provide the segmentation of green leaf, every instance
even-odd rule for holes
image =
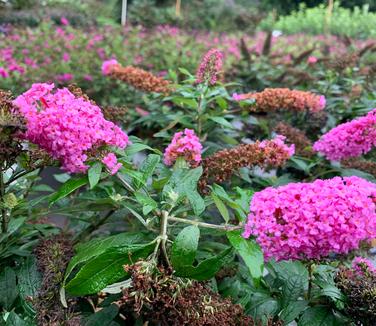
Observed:
[[[99,162],[95,162],[93,166],[89,168],[88,172],[88,176],[90,187],[90,189],[93,189],[98,183],[100,179],[103,165]]]
[[[282,304],[283,306],[287,306],[290,302],[295,301],[300,297],[304,297],[304,280],[305,282],[304,276],[298,275],[294,275],[287,279],[286,279],[282,287]]]
[[[136,153],[145,150],[149,150],[154,152],[158,154],[160,154],[160,151],[156,150],[145,144],[139,143],[132,143],[131,145],[127,146],[125,150],[125,154],[128,156],[132,156]]]
[[[95,293],[100,291],[108,285],[118,281],[128,275],[123,268],[124,265],[131,264],[142,258],[147,257],[152,251],[155,246],[154,242],[146,244],[129,245],[122,247],[112,248],[108,250],[92,259],[80,269],[73,279],[68,282],[65,287],[70,294],[77,296],[82,296]]]
[[[8,234],[10,235],[14,233],[23,225],[27,218],[28,217],[19,217],[15,218],[12,218],[10,221],[8,228]]]
[[[157,202],[149,196],[143,193],[137,192],[136,194],[135,192],[135,196],[137,200],[137,201],[143,205],[143,215],[147,215],[149,213],[158,206]],[[127,207],[128,209],[130,208],[128,207]]]
[[[171,257],[171,262],[174,268],[177,269],[186,265],[192,265],[194,261],[196,255],[200,234],[200,229],[196,226],[188,226],[183,229],[177,236],[172,246]]]
[[[268,262],[268,270],[274,272],[279,279],[283,281],[287,281],[291,278],[297,275],[302,278],[304,290],[308,288],[308,272],[305,266],[299,261],[286,261],[276,262],[272,260]]]
[[[291,302],[281,311],[279,316],[282,321],[287,325],[289,323],[293,321],[305,310],[308,305],[308,301],[299,300],[301,301],[293,301]]]
[[[87,184],[88,180],[87,176],[85,174],[85,176],[78,178],[73,178],[64,183],[56,193],[51,196],[49,201],[51,205],[52,204],[61,199],[67,196],[76,190],[83,186]]]
[[[245,240],[241,235],[241,231],[236,230],[234,231],[227,232],[227,236],[231,244],[243,259],[250,272],[251,275],[258,283],[263,274],[264,260],[262,251],[260,247],[255,240],[251,239]]]
[[[227,128],[234,129],[234,126],[224,118],[222,117],[209,117],[209,119],[217,123],[218,124]]]
[[[341,176],[357,176],[367,180],[371,182],[376,183],[376,179],[373,175],[360,170],[354,169],[342,169],[340,170]]]
[[[181,266],[175,273],[176,275],[181,277],[190,278],[200,281],[207,280],[215,276],[222,267],[229,263],[233,256],[232,248],[228,248],[216,256],[207,259],[201,262],[196,266]]]
[[[89,242],[82,244],[77,247],[77,253],[70,261],[66,270],[64,281],[65,282],[75,267],[86,262],[103,253],[108,249],[117,247],[121,246],[134,244],[143,240],[145,238],[139,233],[121,233],[116,235],[108,237],[104,239],[95,239]]]
[[[106,307],[98,312],[92,315],[89,318],[88,317],[84,323],[84,326],[108,326],[112,325],[113,320],[117,315],[119,311],[119,308],[114,304],[109,305],[111,306]]]
[[[260,319],[265,316],[271,316],[275,315],[278,311],[279,309],[279,305],[277,300],[272,297],[271,297],[269,293],[257,292],[255,292],[252,296],[250,300],[250,305],[248,309],[247,310],[247,314],[249,314],[253,316],[258,319]]]
[[[180,106],[184,106],[184,105],[192,109],[196,109],[198,108],[198,104],[196,100],[192,98],[178,97],[171,98],[173,99],[171,100],[176,104]]]
[[[226,206],[220,198],[214,193],[212,193],[211,196],[217,208],[224,220],[225,220],[226,224],[229,222],[230,218],[228,210]]]
[[[222,110],[226,110],[228,106],[228,105],[226,101],[223,97],[217,97],[216,99],[216,103],[219,105]]]
[[[192,77],[191,73],[186,69],[184,68],[178,68],[178,69],[182,74]]]
[[[25,321],[20,317],[13,311],[12,310],[9,314],[5,324],[5,326],[30,326],[30,324]],[[1,319],[0,321],[1,323]]]
[[[136,188],[136,190],[140,188],[141,186],[146,184],[147,180],[151,177],[156,167],[160,161],[160,156],[155,154],[150,154],[144,161],[141,166],[139,170],[142,176],[141,175],[141,180],[134,180],[134,184]]]
[[[173,191],[179,194],[178,200],[181,200],[187,197],[189,201],[195,214],[196,215],[200,215],[205,209],[205,202],[204,200],[197,191],[197,183],[202,173],[202,168],[201,166],[194,169],[175,169],[168,183],[164,186],[163,193],[165,198],[168,198],[169,194]]]
[[[298,323],[298,326],[339,326],[343,325],[343,324],[336,320],[336,318],[330,308],[323,306],[314,306],[316,307],[311,307],[305,310],[303,314]]]
[[[21,300],[22,305],[31,317],[35,315],[35,311],[32,304],[29,299],[31,298],[34,299],[38,296],[38,290],[41,284],[41,278],[38,272],[35,257],[29,255],[21,266],[17,274],[18,280],[18,287],[19,293]]]
[[[11,308],[18,295],[18,292],[16,284],[16,273],[10,267],[6,266],[0,274],[0,306],[3,306],[8,312]]]

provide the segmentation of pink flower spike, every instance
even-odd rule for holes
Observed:
[[[199,139],[196,135],[194,131],[189,129],[185,129],[184,132],[176,132],[171,142],[166,149],[164,155],[164,163],[169,166],[174,164],[178,157],[182,157],[189,163],[192,168],[198,166],[201,161],[201,156],[202,146]]]

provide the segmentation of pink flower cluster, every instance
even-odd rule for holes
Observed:
[[[87,152],[100,146],[107,145],[125,148],[129,142],[128,137],[121,129],[112,122],[105,120],[100,108],[84,98],[76,98],[67,88],[59,89],[53,92],[54,84],[37,83],[32,85],[31,89],[19,96],[14,100],[14,104],[18,107],[21,114],[25,117],[27,124],[27,130],[24,135],[25,138],[49,152],[54,159],[60,160],[64,169],[72,173],[79,172],[85,172],[89,167],[84,163],[88,158]],[[112,172],[116,166],[113,162],[114,157],[110,156],[106,161],[110,166]]]
[[[113,67],[118,65],[118,61],[115,59],[109,59],[111,60],[107,60],[102,63],[102,68],[101,66],[102,73],[103,75],[107,75],[111,74],[112,70]]]
[[[264,140],[259,144],[259,148],[265,149],[266,148],[271,147],[271,143],[272,144],[279,148],[283,151],[286,152],[289,157],[291,157],[294,155],[295,151],[295,146],[296,145],[292,144],[289,146],[285,143],[286,137],[282,135],[277,135],[271,140]],[[272,160],[272,158],[269,159]]]
[[[274,258],[278,260],[287,259],[317,259],[333,253],[345,254],[354,249],[358,248],[361,241],[376,238],[376,185],[358,177],[335,178],[326,180],[317,180],[311,183],[293,183],[276,188],[269,187],[255,194],[251,200],[250,211],[243,235],[246,239],[253,234],[262,248],[266,259]]]
[[[376,273],[376,268],[372,262],[369,259],[361,257],[355,257],[353,261],[352,262],[352,266],[357,272],[362,273],[363,273],[364,269],[366,269],[370,272],[372,273]]]
[[[340,160],[352,157],[356,157],[366,153],[376,146],[376,107],[365,116],[337,126],[321,137],[313,146],[314,150],[323,154],[328,160]]]
[[[109,153],[102,159],[102,163],[104,163],[112,175],[116,174],[121,167],[122,167],[122,163],[118,163],[117,159],[114,153]]]
[[[184,132],[176,132],[171,142],[166,149],[164,155],[164,163],[169,166],[173,165],[177,159],[177,158],[182,157],[193,167],[198,166],[201,161],[201,156],[202,146],[199,139],[196,135],[194,131],[189,129],[185,129]]]
[[[217,49],[211,49],[206,53],[202,59],[197,71],[196,76],[196,83],[202,83],[207,82],[211,85],[214,85],[217,81],[222,69],[223,63],[223,56],[222,52]]]

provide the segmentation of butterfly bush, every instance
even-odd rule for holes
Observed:
[[[251,100],[251,99],[255,100],[255,103],[249,107],[250,111],[260,111],[267,112],[279,110],[281,109],[302,112],[308,110],[312,112],[318,112],[323,110],[326,104],[326,100],[324,96],[305,91],[293,90],[286,88],[266,88],[264,91],[260,92],[241,94],[234,93],[232,96],[233,100],[238,101]]]
[[[179,132],[175,133],[171,142],[166,149],[164,155],[164,163],[169,166],[173,165],[177,159],[177,158],[182,157],[189,163],[191,167],[195,167],[199,165],[201,161],[201,156],[202,146],[199,139],[196,135],[194,131],[186,128],[183,132]]]
[[[112,122],[105,120],[99,107],[88,100],[81,97],[76,97],[66,88],[54,90],[54,84],[38,83],[33,85],[30,89],[15,99],[13,103],[19,110],[26,120],[27,128],[24,138],[36,144],[62,163],[62,167],[70,173],[85,172],[89,167],[84,163],[88,158],[88,152],[104,145],[125,148],[129,142],[128,137],[121,129]],[[115,155],[107,156],[104,162],[112,172],[118,167]]]
[[[357,157],[370,151],[376,146],[376,107],[365,116],[358,118],[346,123],[341,124],[334,128],[324,135],[314,144],[313,149],[322,154],[329,160],[339,160],[353,157]]]
[[[207,82],[211,85],[214,85],[217,81],[222,69],[223,63],[223,54],[220,50],[216,49],[211,49],[203,57],[196,73],[196,83],[202,83]]]
[[[255,194],[251,201],[250,212],[243,236],[247,238],[254,235],[264,252],[266,259],[274,258],[278,260],[287,259],[317,259],[327,256],[331,253],[347,254],[350,250],[359,248],[360,241],[376,238],[376,185],[358,177],[335,178],[326,180],[317,180],[311,183],[293,183],[276,188],[269,187]]]

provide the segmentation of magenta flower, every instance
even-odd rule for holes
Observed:
[[[63,17],[61,17],[60,21],[62,25],[66,26],[69,25],[69,20],[67,18]]]
[[[313,64],[317,63],[318,60],[317,57],[313,56],[309,56],[307,60],[308,65],[309,64]]]
[[[317,259],[327,256],[331,253],[345,254],[354,249],[358,249],[361,241],[376,238],[376,185],[358,177],[335,178],[326,180],[317,180],[311,183],[294,183],[275,188],[269,187],[255,194],[251,201],[250,212],[243,236],[247,238],[252,235],[256,236],[256,240],[262,248],[266,259],[274,258],[278,260],[289,259]]]
[[[366,153],[372,150],[372,148],[376,146],[376,107],[365,116],[337,126],[324,135],[314,144],[313,149],[322,154],[329,160],[340,160],[352,157],[356,157]]]
[[[164,163],[169,166],[173,165],[177,159],[177,158],[182,157],[193,167],[198,166],[201,161],[201,156],[202,146],[199,139],[195,134],[193,130],[185,129],[184,132],[176,132],[171,142],[166,149],[164,155]]]
[[[89,167],[84,163],[88,158],[88,152],[102,146],[115,146],[121,148],[125,148],[129,142],[128,137],[121,129],[112,122],[105,120],[100,108],[84,98],[77,98],[66,88],[58,89],[53,93],[54,84],[33,84],[31,88],[13,101],[15,106],[19,109],[20,113],[25,117],[27,130],[24,135],[24,138],[50,153],[53,158],[59,160],[65,170],[72,173],[81,172],[85,172]],[[114,171],[117,166],[113,164],[112,171]]]
[[[223,56],[222,52],[217,49],[211,49],[203,57],[196,73],[196,83],[202,83],[207,82],[211,85],[214,85],[217,81],[222,69],[223,63]]]
[[[70,56],[69,53],[65,52],[66,53],[63,53],[62,59],[64,62],[68,62],[70,60]]]
[[[2,78],[6,78],[9,77],[9,73],[2,67],[0,67],[0,75]]]
[[[113,67],[118,65],[118,63],[116,59],[109,59],[111,60],[104,61],[101,68],[103,76],[104,75],[109,75],[112,71]]]
[[[118,163],[117,158],[114,153],[108,153],[102,160],[102,162],[105,164],[112,175],[116,174],[118,171],[122,166],[122,164],[120,163]]]

